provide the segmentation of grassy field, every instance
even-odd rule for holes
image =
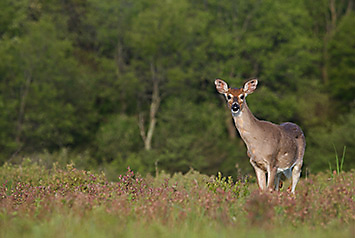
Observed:
[[[128,169],[126,174],[119,176],[116,182],[109,182],[103,174],[96,174],[86,171],[75,169],[72,164],[61,170],[55,166],[49,170],[29,162],[19,166],[5,165],[0,168],[0,237],[7,237],[210,237],[348,237],[355,237],[354,171],[337,174],[322,174],[312,175],[300,180],[296,190],[296,196],[292,196],[285,191],[261,194],[254,183],[246,181],[233,181],[220,175],[214,178],[191,171],[185,175],[179,174],[172,176],[162,173],[156,177],[142,177]]]

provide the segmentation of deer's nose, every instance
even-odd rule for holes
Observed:
[[[237,112],[240,108],[240,107],[237,103],[233,103],[231,107],[231,109],[233,112]]]

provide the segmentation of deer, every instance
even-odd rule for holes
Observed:
[[[228,108],[230,109],[234,123],[239,133],[247,148],[247,154],[250,159],[250,162],[255,172],[259,189],[263,191],[267,190],[272,191],[278,191],[282,184],[281,179],[292,178],[290,187],[287,189],[293,194],[295,194],[295,189],[300,177],[306,143],[304,134],[301,128],[297,125],[291,122],[286,122],[279,125],[271,122],[257,119],[252,113],[248,107],[246,100],[247,95],[251,94],[256,90],[258,83],[258,79],[254,78],[244,83],[243,87],[239,88],[230,88],[226,82],[220,79],[215,80],[216,89],[219,93],[224,95],[227,101]]]

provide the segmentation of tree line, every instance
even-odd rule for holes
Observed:
[[[0,4],[0,106],[0,162],[4,163],[26,155],[35,158],[59,158],[76,162],[85,167],[104,167],[115,173],[129,166],[142,173],[152,173],[158,169],[170,172],[187,171],[191,168],[207,173],[223,172],[228,174],[245,173],[251,171],[245,147],[238,135],[224,101],[215,91],[214,78],[223,78],[232,85],[241,86],[246,79],[258,77],[259,83],[257,91],[247,99],[249,107],[256,117],[277,123],[292,121],[300,125],[306,134],[307,147],[303,165],[311,172],[323,171],[334,165],[336,152],[340,158],[346,146],[345,169],[354,168],[355,119],[354,115],[355,75],[355,56],[354,5],[352,0],[289,1],[275,0],[181,0],[175,1],[163,0],[45,0],[3,0]]]

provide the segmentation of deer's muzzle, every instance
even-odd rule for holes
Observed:
[[[240,107],[238,103],[234,102],[231,107],[232,114],[233,113],[237,113],[240,109]]]

